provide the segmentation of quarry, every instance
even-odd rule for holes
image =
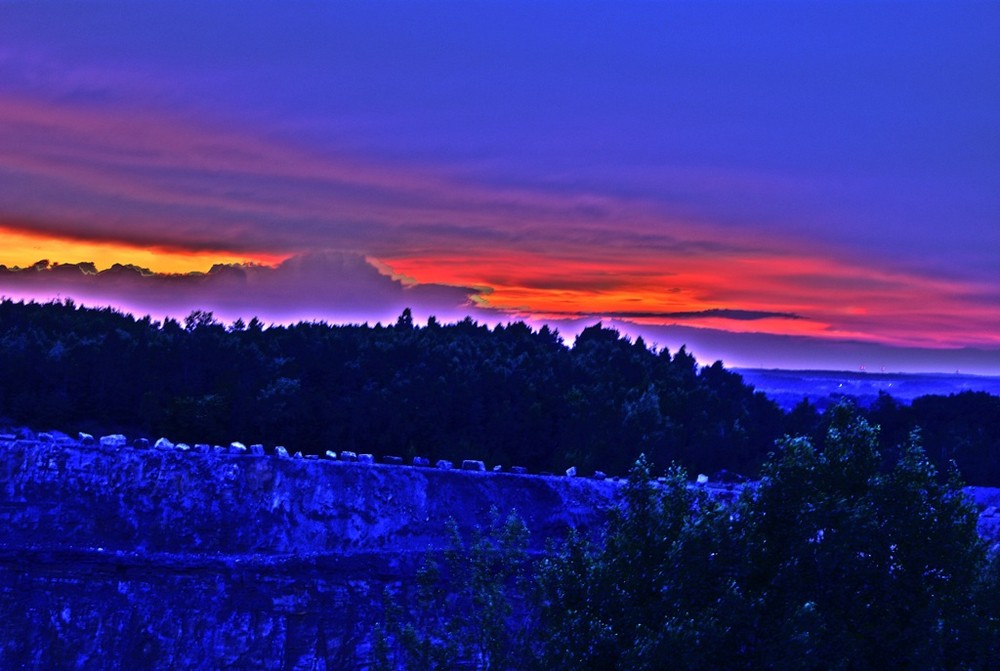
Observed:
[[[621,479],[542,475],[488,469],[480,462],[403,464],[401,459],[329,452],[325,458],[290,455],[282,448],[194,445],[126,440],[123,436],[81,437],[24,432],[0,435],[0,651],[2,668],[148,669],[191,668],[299,670],[369,668],[373,633],[386,587],[405,593],[425,555],[446,549],[449,518],[466,534],[490,520],[491,511],[518,511],[530,529],[532,552],[542,552],[547,541],[562,539],[570,528],[584,532],[597,529],[621,494]],[[980,510],[980,534],[995,541],[1000,534],[1000,489],[968,488]],[[718,497],[735,497],[740,487],[697,479]]]
[[[0,668],[161,669],[173,668],[304,669],[366,668],[371,634],[385,587],[406,585],[426,553],[447,546],[446,523],[451,518],[466,532],[487,521],[491,510],[518,511],[532,531],[532,549],[541,552],[547,539],[563,537],[569,528],[585,530],[598,525],[614,501],[620,482],[569,477],[377,463],[373,457],[307,458],[253,446],[190,446],[107,437],[98,440],[41,434],[0,436],[0,613]]]

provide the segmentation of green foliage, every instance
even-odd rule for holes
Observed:
[[[735,589],[724,573],[728,566],[721,560],[731,552],[726,510],[700,490],[689,487],[684,470],[672,467],[663,478],[653,479],[649,463],[641,456],[631,471],[621,505],[612,512],[603,543],[591,543],[575,535],[541,564],[539,585],[544,596],[542,600],[543,646],[542,668],[602,669],[658,669],[659,660],[670,660],[670,668],[707,668],[720,659],[726,634],[720,623]]]
[[[817,446],[809,438],[785,438],[765,465],[760,481],[746,488],[736,501],[722,504],[688,481],[682,468],[655,479],[649,461],[640,456],[603,533],[590,539],[574,531],[533,564],[522,551],[523,526],[518,517],[511,533],[477,534],[467,547],[455,532],[441,571],[432,562],[421,576],[422,591],[401,639],[410,657],[399,668],[448,668],[472,659],[482,668],[606,670],[713,669],[991,669],[1000,649],[1000,555],[988,553],[976,530],[976,514],[954,473],[943,480],[912,436],[888,463],[878,449],[878,431],[850,406],[840,406],[830,416],[829,430]],[[519,659],[504,655],[510,649],[526,653]]]
[[[527,553],[526,529],[518,517],[508,518],[465,540],[455,531],[451,549],[427,562],[411,592],[400,593],[376,632],[376,650],[386,668],[445,669],[471,658],[483,668],[669,669],[869,669],[989,669],[1000,652],[1000,562],[976,536],[976,515],[947,466],[953,458],[982,482],[1000,482],[1000,398],[971,393],[918,399],[908,408],[883,397],[867,411],[836,405],[820,415],[805,403],[787,417],[719,364],[700,369],[683,347],[672,356],[597,325],[585,330],[569,349],[554,331],[511,324],[488,328],[472,321],[416,328],[407,312],[391,328],[310,324],[265,328],[257,319],[227,329],[205,311],[161,323],[63,303],[41,305],[0,302],[0,413],[17,422],[199,441],[281,443],[310,453],[327,447],[459,459],[471,456],[545,471],[576,466],[622,472],[635,463],[623,500],[600,537],[572,536],[535,565]],[[710,473],[720,468],[756,471],[783,424],[797,429],[760,468],[761,478],[734,504],[723,506],[687,484],[683,470],[672,468],[661,482],[641,455]]]
[[[184,321],[138,319],[109,310],[84,309],[67,302],[42,305],[0,300],[0,415],[18,423],[94,433],[117,433],[190,442],[281,444],[308,454],[333,449],[457,460],[474,457],[496,464],[524,466],[534,471],[561,471],[569,466],[623,473],[643,450],[662,463],[677,461],[704,473],[724,468],[752,472],[780,430],[780,412],[720,365],[701,370],[683,348],[672,357],[600,325],[585,329],[571,349],[547,326],[535,332],[522,322],[488,328],[469,319],[448,326],[429,320],[427,327],[418,327],[407,309],[392,326],[300,324],[265,328],[257,318],[225,327],[208,311],[194,311]]]
[[[440,671],[457,668],[462,660],[474,660],[477,669],[492,671],[526,668],[532,659],[533,639],[537,631],[531,595],[528,549],[529,533],[521,517],[514,510],[503,520],[494,508],[488,530],[477,529],[467,544],[453,520],[449,522],[450,544],[440,560],[430,555],[418,572],[413,599],[402,606],[390,600],[386,608],[386,624],[381,628],[376,647],[377,664],[387,668],[421,671]]]
[[[550,546],[548,555],[540,564],[538,570],[542,630],[540,654],[542,661],[540,668],[562,669],[613,669],[618,646],[614,623],[615,614],[606,607],[610,596],[601,554],[593,544],[575,532],[571,532],[564,545],[557,549]]]
[[[787,439],[765,467],[759,486],[746,492],[737,507],[736,541],[743,554],[733,573],[749,606],[750,619],[742,654],[750,668],[861,669],[884,667],[921,669],[970,667],[976,657],[976,647],[970,643],[995,623],[977,613],[975,598],[977,580],[985,565],[985,549],[976,532],[976,512],[955,481],[940,483],[935,470],[915,441],[904,447],[894,465],[883,467],[876,430],[848,406],[836,408],[823,445],[816,449],[808,439]]]
[[[917,398],[907,405],[897,401],[883,391],[868,408],[859,408],[855,411],[871,424],[879,426],[878,447],[885,465],[895,463],[910,434],[919,430],[921,444],[928,458],[940,473],[946,472],[953,461],[959,465],[964,479],[971,484],[993,486],[1000,484],[1000,397],[981,392],[967,391],[947,396],[928,395]],[[821,442],[829,426],[836,421],[837,405],[832,406],[822,414],[807,401],[803,401],[784,417],[785,433],[806,436]]]
[[[561,471],[567,467],[624,474],[642,452],[659,464],[679,463],[692,472],[712,474],[724,469],[754,476],[777,437],[785,433],[822,443],[837,407],[822,413],[805,401],[784,416],[778,407],[718,362],[701,368],[684,346],[674,353],[652,349],[599,324],[584,330],[569,349],[556,331],[544,326],[536,332],[520,322],[488,328],[469,319],[448,326],[432,320],[420,328],[406,309],[391,327],[313,323],[266,327],[256,318],[224,327],[210,311],[195,311],[182,321],[136,318],[108,309],[80,308],[70,301],[41,304],[1,300],[0,319],[0,416],[14,423],[98,434],[115,433],[188,442],[281,444],[296,452],[321,453],[333,445],[337,449],[457,460],[474,457],[496,464],[525,466],[534,471]],[[877,445],[884,464],[894,464],[909,434],[917,428],[930,461],[943,473],[954,459],[970,484],[1000,484],[1000,397],[968,392],[948,397],[927,396],[903,406],[884,394],[860,414],[882,428]]]

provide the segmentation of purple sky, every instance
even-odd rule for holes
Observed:
[[[720,358],[733,365],[1000,372],[1000,2],[296,2],[0,2],[0,265],[0,294],[16,297],[66,297],[160,316],[210,308],[225,319],[258,315],[267,320],[388,321],[409,305],[418,317],[547,320],[569,335],[602,317],[673,350],[685,341],[702,361]],[[117,262],[153,270],[99,273]]]

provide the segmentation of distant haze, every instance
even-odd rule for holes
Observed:
[[[860,405],[867,406],[876,401],[881,393],[889,394],[894,401],[908,403],[923,395],[948,396],[965,392],[984,392],[1000,397],[1000,377],[957,374],[909,374],[872,372],[801,371],[750,369],[737,369],[745,382],[754,386],[757,391],[763,392],[787,411],[791,409],[805,398],[822,409],[844,397],[850,398]]]

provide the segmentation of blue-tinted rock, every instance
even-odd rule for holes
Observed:
[[[0,450],[0,473],[9,474],[0,487],[3,509],[3,544],[0,565],[0,669],[52,669],[107,668],[136,669],[372,669],[372,634],[381,615],[385,588],[411,590],[426,550],[441,551],[451,543],[444,520],[454,518],[464,538],[469,538],[489,508],[531,510],[531,550],[542,552],[549,537],[561,538],[568,525],[593,530],[611,504],[612,488],[584,481],[476,477],[462,472],[404,468],[358,468],[308,460],[254,459],[227,453],[185,456],[170,450],[96,450],[74,445],[9,440]]]
[[[391,465],[402,465],[403,461],[402,457],[396,456],[383,456],[383,463]]]
[[[342,451],[340,454],[340,460],[352,462],[357,461],[357,454],[352,451]]]
[[[425,458],[426,457],[415,456],[412,461],[412,465],[416,467],[429,467],[430,463],[429,459]]]
[[[486,471],[484,461],[467,459],[462,461],[462,470],[482,472]]]
[[[79,442],[83,445],[92,445],[96,442],[94,436],[88,433],[79,432],[78,437]]]
[[[441,469],[447,470],[453,468],[453,464],[451,461],[442,459],[436,462],[436,468]]]
[[[123,447],[127,444],[127,440],[125,436],[121,434],[104,435],[100,439],[100,444],[102,447],[115,448]]]
[[[174,444],[168,439],[164,437],[160,437],[162,438],[157,439],[154,445],[155,449],[169,450],[174,448]]]
[[[357,460],[359,463],[370,464],[374,464],[374,456],[371,454],[365,453],[361,453],[357,455]]]

